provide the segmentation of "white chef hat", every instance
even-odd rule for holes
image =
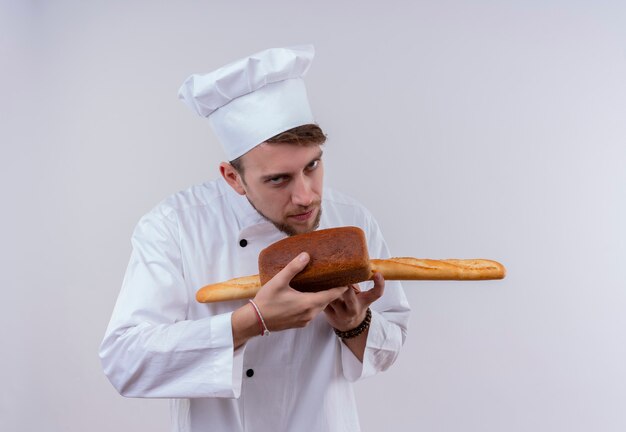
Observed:
[[[309,45],[295,47],[269,49],[234,62],[206,75],[191,75],[181,86],[178,95],[188,106],[200,115],[208,118],[211,126],[223,147],[229,160],[235,159],[270,138],[291,128],[314,122],[302,76],[308,71],[314,56],[314,47]]]

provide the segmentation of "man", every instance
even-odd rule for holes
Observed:
[[[340,287],[316,293],[300,293],[288,287],[291,279],[305,267],[310,257],[302,253],[262,288],[251,302],[242,301],[202,304],[195,301],[195,290],[210,283],[256,273],[259,250],[286,236],[335,226],[360,226],[365,232],[371,257],[390,256],[376,222],[363,206],[336,191],[323,187],[322,145],[326,138],[311,114],[302,78],[312,62],[313,48],[268,49],[203,76],[192,75],[182,86],[179,95],[195,111],[208,118],[231,163],[220,163],[220,178],[173,195],[141,219],[132,237],[133,251],[121,291],[100,351],[104,371],[119,393],[130,397],[170,397],[175,431],[360,431],[351,382],[385,369],[393,363],[406,336],[409,308],[400,285],[377,276],[371,289],[362,291],[358,286]]]

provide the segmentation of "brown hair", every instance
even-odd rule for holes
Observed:
[[[325,143],[327,137],[319,126],[315,124],[305,124],[307,125],[298,126],[278,134],[266,140],[265,142],[273,144],[292,144],[304,146],[321,145]],[[242,178],[244,169],[242,161],[243,155],[229,162]]]

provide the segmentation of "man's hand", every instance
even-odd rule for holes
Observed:
[[[336,329],[342,331],[347,331],[356,328],[365,318],[367,310],[371,304],[383,295],[384,289],[384,279],[380,273],[376,273],[374,279],[374,287],[367,291],[362,292],[357,285],[352,285],[345,291],[343,295],[330,303],[325,310],[326,318],[330,325]]]
[[[304,269],[310,259],[308,253],[302,253],[295,258],[282,270],[261,288],[255,297],[254,301],[263,317],[269,332],[295,328],[304,327],[332,302],[341,297],[350,287],[344,287],[334,288],[314,293],[302,293],[291,288],[289,284],[295,275]],[[256,316],[252,305],[246,305],[233,312],[232,318],[233,336],[235,347],[240,346],[252,337],[261,334]]]
[[[367,310],[371,304],[383,295],[385,282],[381,273],[374,274],[374,285],[370,290],[362,292],[357,285],[351,285],[349,289],[340,297],[330,303],[324,311],[327,320],[331,326],[340,331],[348,331],[358,327],[365,318]],[[368,330],[351,339],[343,339],[343,341],[357,358],[362,361],[367,340]]]

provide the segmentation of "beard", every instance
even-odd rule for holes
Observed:
[[[289,236],[292,236],[300,233],[293,227],[293,226],[285,222],[275,221],[268,217],[264,214],[248,199],[253,208],[265,219],[269,222],[273,224],[277,229]],[[302,210],[305,212],[318,205],[318,211],[312,226],[307,232],[315,231],[319,226],[322,214],[322,210],[321,203],[319,203]]]

